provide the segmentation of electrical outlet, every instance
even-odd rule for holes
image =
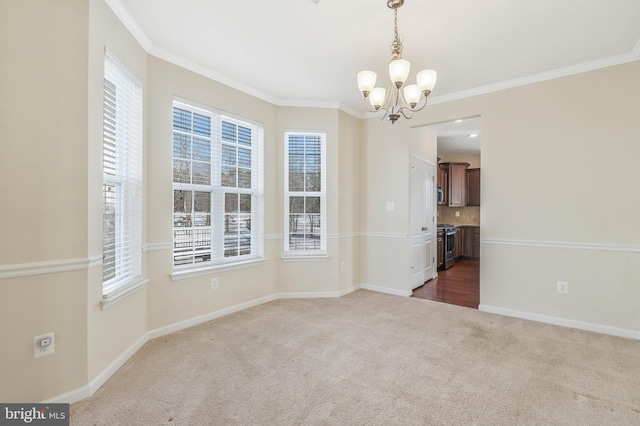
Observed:
[[[53,332],[33,337],[33,348],[34,358],[38,358],[49,355],[53,354],[55,351],[55,344],[54,333]]]
[[[218,277],[216,277],[211,279],[211,289],[213,290],[218,289],[219,281]]]
[[[395,210],[395,206],[394,202],[387,202],[386,208],[387,206],[387,211],[391,211]]]
[[[460,216],[460,212],[459,211],[455,211],[455,216],[458,217]]]
[[[346,263],[344,262],[345,261],[341,262],[341,271],[344,272],[346,267]]]
[[[557,293],[562,294],[568,294],[568,282],[558,281],[557,284]]]

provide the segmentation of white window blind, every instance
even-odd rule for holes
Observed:
[[[140,279],[141,275],[142,181],[142,90],[140,84],[108,51],[105,57],[104,95],[103,112],[103,260],[102,264],[103,280],[103,294],[108,295],[127,285]]]
[[[263,179],[263,127],[257,124],[186,103],[174,101],[173,110],[173,166],[174,232],[173,243],[174,267],[178,270],[242,262],[263,257],[264,222],[263,203],[264,184]]]
[[[285,132],[285,230],[286,234],[284,247],[286,255],[317,255],[326,253],[326,134],[322,132]]]

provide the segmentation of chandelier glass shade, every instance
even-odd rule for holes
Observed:
[[[410,62],[401,58],[403,46],[398,36],[397,19],[397,10],[404,4],[404,0],[387,0],[387,6],[394,10],[394,40],[391,46],[392,58],[388,66],[390,84],[388,89],[375,86],[377,76],[375,72],[367,70],[358,73],[358,86],[364,98],[365,107],[371,112],[384,112],[381,119],[388,118],[393,124],[402,116],[409,120],[414,113],[424,108],[427,102],[427,98],[435,86],[437,75],[435,70],[424,70],[419,72],[416,77],[416,83],[405,85],[410,72]]]

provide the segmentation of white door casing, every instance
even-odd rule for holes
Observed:
[[[435,211],[435,169],[434,165],[412,156],[411,161],[411,288],[415,289],[436,276],[435,257],[437,253],[435,241],[436,232],[434,209]]]

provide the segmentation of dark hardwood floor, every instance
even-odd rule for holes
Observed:
[[[438,272],[438,278],[429,281],[413,291],[413,297],[452,304],[477,309],[479,304],[479,273],[480,261],[460,260],[453,267]]]

